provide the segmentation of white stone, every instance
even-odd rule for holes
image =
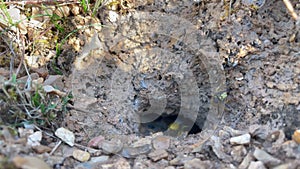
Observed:
[[[253,154],[254,157],[258,160],[264,163],[264,164],[275,165],[279,165],[281,162],[282,161],[272,156],[266,152],[260,149],[255,149],[255,150]]]
[[[73,132],[69,131],[69,130],[62,127],[58,129],[57,129],[55,133],[56,136],[60,138],[60,139],[66,143],[71,146],[74,146],[75,138],[75,136]]]
[[[266,168],[262,162],[260,161],[254,161],[256,162],[252,161],[249,166],[248,169],[266,169]]]
[[[42,132],[40,131],[38,131],[28,136],[27,140],[27,144],[31,146],[36,146],[40,145],[40,141],[42,140]]]
[[[245,134],[235,137],[230,138],[230,143],[234,145],[238,144],[239,145],[249,144],[250,142],[251,137],[250,134],[246,133],[248,134]]]

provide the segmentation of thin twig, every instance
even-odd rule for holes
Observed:
[[[6,46],[2,45],[0,45],[0,48],[4,48],[5,50],[4,51],[0,53],[0,56],[5,55],[3,54],[7,53],[8,50]]]
[[[22,50],[21,60],[19,65],[16,71],[16,76],[17,76],[19,72],[24,61],[25,53],[25,44],[24,40],[25,42],[23,35],[21,35],[19,39],[21,39],[21,46],[19,43],[19,47],[23,48],[19,50]]]
[[[61,139],[55,146],[49,154],[51,156],[61,144],[62,143]]]
[[[230,19],[232,8],[232,0],[230,0],[229,5],[228,18],[229,22],[231,19]]]
[[[36,40],[37,39],[41,39],[41,37],[54,27],[54,24],[53,24],[50,26],[40,34],[36,37],[34,37],[34,39],[27,44],[27,46],[31,46]],[[34,48],[31,52],[31,54],[34,53],[35,49]]]
[[[83,113],[94,114],[93,112],[79,108],[77,108],[71,105],[72,104],[67,104],[67,108],[69,108]]]
[[[40,131],[44,133],[48,136],[53,138],[57,139],[59,138],[50,133],[43,130],[36,125],[34,125],[35,128]],[[49,130],[49,129],[48,128],[48,130]]]
[[[15,53],[12,45],[14,45],[12,43],[14,42],[12,41],[8,44],[9,43],[5,40],[4,40],[7,44],[9,47],[10,51],[12,55],[10,62],[10,78],[12,78],[13,72],[14,62],[14,58],[15,60],[16,54]]]
[[[85,146],[80,144],[74,143],[74,146],[79,147],[77,148],[81,149],[85,151],[88,151],[89,153],[98,152],[102,150],[92,148],[90,147]]]
[[[290,1],[288,0],[283,0],[284,3],[286,7],[290,13],[294,20],[295,19],[298,23],[299,19],[299,18],[292,5]]]

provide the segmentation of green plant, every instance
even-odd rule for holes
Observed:
[[[1,0],[0,3],[0,8],[2,11],[4,15],[3,19],[2,17],[0,17],[1,21],[1,24],[7,24],[12,25],[14,24],[12,18],[9,13],[7,7],[4,3],[3,0]]]
[[[104,0],[96,0],[96,1],[93,5],[93,7],[91,11],[90,6],[92,6],[92,4],[90,4],[90,0],[81,0],[80,3],[85,13],[88,13],[90,11],[92,12],[92,16],[95,16],[96,13],[99,8],[103,3]]]
[[[89,9],[89,2],[90,4],[89,0],[81,0],[80,3],[83,8],[84,12],[87,13]]]
[[[96,0],[96,1],[93,8],[92,12],[92,16],[95,16],[96,13],[99,8],[103,3],[103,0]]]

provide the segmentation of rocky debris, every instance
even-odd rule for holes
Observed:
[[[228,132],[231,136],[237,136],[242,135],[248,133],[245,131],[237,130],[232,128],[228,126],[225,126],[224,125],[223,130]]]
[[[32,134],[28,136],[27,140],[27,144],[33,147],[36,146],[40,145],[40,141],[42,140],[42,133],[41,131],[37,131]]]
[[[113,159],[107,163],[105,164],[100,165],[97,167],[95,168],[107,168],[122,169],[129,169],[131,168],[129,163],[126,159],[119,157],[121,158],[117,158]]]
[[[289,158],[291,158],[300,159],[300,155],[299,144],[295,143],[297,142],[291,141],[288,141],[284,142],[281,146],[281,150],[286,153],[284,154]]]
[[[77,160],[81,162],[85,162],[89,160],[90,158],[90,154],[88,152],[76,149],[76,150],[73,151],[73,157]]]
[[[17,156],[12,159],[14,160],[12,160],[16,167],[23,169],[50,169],[50,168],[44,161],[39,158],[30,156],[20,157],[22,156]]]
[[[231,152],[230,155],[232,156],[233,160],[239,163],[243,160],[247,153],[247,152],[246,148],[242,145],[238,145],[240,146],[235,146],[233,147]]]
[[[293,163],[288,163],[282,164],[273,168],[274,169],[296,169],[299,165],[299,161],[298,163],[296,162],[291,162]]]
[[[113,168],[120,169],[131,169],[131,167],[129,163],[126,159],[122,158],[118,159],[117,159],[113,166]]]
[[[194,158],[194,159],[187,161],[184,165],[184,169],[213,169],[214,167],[214,165],[209,161],[201,161],[200,159]]]
[[[248,152],[248,153],[244,158],[243,160],[238,167],[238,168],[242,169],[246,169],[249,165],[252,160],[253,160],[253,156],[251,152]]]
[[[253,151],[253,156],[258,160],[269,166],[275,166],[280,164],[281,162],[282,161],[278,159],[269,154],[263,150],[256,148],[254,152]]]
[[[75,137],[74,133],[67,129],[60,127],[62,128],[58,128],[55,132],[55,135],[60,138],[60,139],[66,143],[71,146],[74,146],[75,138]]]
[[[98,166],[101,166],[103,164],[108,163],[109,157],[110,156],[103,156],[105,155],[97,157],[92,157],[90,160],[90,161],[85,162],[81,163],[76,166],[75,165],[75,169],[95,169],[100,167]]]
[[[123,157],[130,158],[134,158],[140,155],[149,153],[150,152],[152,148],[151,145],[143,145],[145,146],[135,147],[125,147],[123,148],[121,153],[120,153]]]
[[[263,162],[259,161],[254,161],[256,162],[252,161],[249,166],[248,169],[266,169],[266,167],[265,167]]]
[[[258,139],[262,139],[263,140],[267,138],[269,131],[268,126],[264,125],[253,124],[255,125],[251,125],[249,128],[249,133],[250,133],[252,137],[254,137]]]
[[[95,163],[102,163],[106,162],[109,158],[109,156],[103,155],[102,156],[96,157],[92,157],[90,161],[88,162]]]
[[[88,142],[88,147],[97,148],[101,148],[102,141],[106,139],[102,136],[98,136],[93,138]]]
[[[64,163],[62,162],[64,162],[66,158],[60,155],[54,155],[44,154],[45,162],[50,166],[54,166],[59,165]]]
[[[248,134],[245,134],[243,135],[230,138],[230,143],[234,145],[238,144],[239,145],[249,144],[250,142],[251,137],[250,134],[246,133]]]
[[[47,146],[43,145],[38,145],[31,148],[37,153],[40,154],[46,153],[45,152],[49,153],[51,150],[51,148]]]
[[[104,152],[104,153],[111,154],[115,154],[121,151],[123,147],[123,143],[119,140],[115,140],[111,141],[104,140],[103,142],[102,140],[101,147]]]
[[[34,130],[31,128],[27,128],[19,127],[18,130],[19,135],[21,138],[26,137],[34,133]]]
[[[298,145],[294,140],[284,142],[286,139],[284,132],[282,130],[270,131],[266,129],[260,130],[255,126],[251,126],[248,131],[242,131],[234,130],[229,127],[218,132],[219,137],[213,136],[207,141],[197,153],[191,153],[182,147],[178,147],[177,145],[187,144],[191,141],[191,137],[186,139],[173,141],[174,138],[156,133],[134,141],[128,145],[124,144],[122,139],[114,139],[107,140],[101,136],[93,138],[89,141],[88,146],[96,148],[92,150],[98,153],[88,153],[93,151],[88,150],[84,151],[77,149],[71,148],[67,145],[63,145],[56,151],[56,155],[62,153],[65,157],[56,161],[63,161],[64,158],[72,157],[76,160],[77,164],[75,166],[76,169],[88,168],[92,169],[101,167],[103,168],[124,167],[133,166],[133,168],[170,168],[174,167],[193,168],[214,168],[218,167],[225,168],[238,168],[242,169],[253,168],[262,168],[272,167],[291,168],[298,163],[283,161],[273,156],[278,151],[286,153],[289,158],[300,159],[300,152],[295,151]],[[50,156],[46,162],[52,166],[58,163],[50,159],[56,156],[54,156]],[[220,163],[206,158],[206,153],[210,153],[211,158],[218,161],[223,161]],[[250,132],[253,137],[251,141],[243,141],[243,137],[249,138]],[[50,148],[46,146],[45,151],[41,150],[40,153],[49,152]],[[256,148],[256,145],[260,145],[260,148]],[[27,135],[27,137],[33,134],[34,133]],[[251,151],[254,147],[255,151]]]
[[[167,167],[163,168],[165,169],[175,169],[175,167],[173,166],[169,166]]]
[[[152,145],[154,149],[168,149],[170,145],[171,139],[169,137],[165,136],[159,136],[155,137],[152,141]]]
[[[265,141],[264,145],[265,145],[266,150],[270,153],[276,153],[281,145],[284,143],[286,138],[284,133],[283,130],[279,130],[275,131],[269,134]],[[271,144],[270,148],[269,146],[268,148],[268,144]]]
[[[212,145],[212,149],[214,153],[215,153],[217,157],[225,162],[227,162],[231,161],[231,156],[229,156],[229,155],[225,153],[225,150],[223,144],[221,142],[220,138],[215,136],[212,136],[210,140],[211,140],[212,144],[211,147]]]
[[[188,161],[192,160],[193,158],[193,156],[181,155],[179,155],[170,161],[170,165],[179,166],[183,165]]]
[[[157,161],[168,157],[168,152],[166,150],[162,149],[159,149],[155,150],[152,152],[148,154],[148,157],[154,161],[155,162]]]
[[[133,145],[130,146],[134,147],[138,147],[148,145],[150,145],[152,141],[152,136],[147,136],[149,137],[142,138],[138,140],[131,144]]]

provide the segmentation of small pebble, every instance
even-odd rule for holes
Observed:
[[[100,165],[107,162],[109,160],[109,156],[100,156],[98,157],[91,157],[90,161],[85,162],[81,163],[80,163],[73,168],[77,169],[94,169],[99,168],[99,164]]]
[[[126,159],[122,158],[118,159],[117,160],[114,164],[113,168],[118,169],[131,169],[131,167],[129,163]]]
[[[266,168],[263,163],[264,162],[258,161],[254,161],[256,162],[252,161],[249,166],[248,169],[266,169]]]
[[[151,138],[149,137],[145,137],[147,138],[142,138],[132,144],[132,147],[142,147],[140,146],[150,145],[151,143]]]
[[[233,158],[233,160],[240,163],[244,158],[247,153],[247,151],[245,147],[241,145],[237,146],[236,146],[232,148],[231,155]]]
[[[293,164],[291,163],[284,163],[286,164],[282,164],[275,167],[272,169],[289,169],[293,168]]]
[[[60,138],[60,139],[66,143],[71,146],[74,146],[75,138],[75,136],[73,132],[69,131],[69,130],[62,127],[60,128],[55,131],[55,135]]]
[[[96,165],[96,166],[92,168],[95,169],[93,168],[109,169],[130,169],[131,167],[128,161],[125,159],[121,157],[122,158],[113,159],[115,160],[110,161],[110,163],[103,164],[100,166],[101,165]]]
[[[80,9],[79,6],[75,5],[73,6],[72,6],[71,10],[72,14],[76,16],[77,15],[80,13]]]
[[[170,138],[166,136],[158,136],[154,138],[152,142],[153,148],[156,149],[168,149],[170,145]]]
[[[170,161],[170,165],[175,165],[176,166],[183,165],[188,161],[193,159],[193,157],[185,155],[180,155]]]
[[[238,168],[241,169],[246,169],[247,167],[253,159],[252,152],[248,152],[248,153],[244,158],[242,162],[240,164]]]
[[[52,149],[50,147],[42,145],[38,145],[31,148],[37,153],[40,154],[47,152],[50,152]]]
[[[167,167],[163,168],[165,169],[175,169],[175,167],[173,166],[169,166]]]
[[[152,152],[148,154],[149,159],[150,158],[155,162],[157,161],[165,158],[168,157],[168,153],[167,151],[163,149],[158,149],[160,150],[155,150]]]
[[[102,156],[96,157],[92,157],[90,161],[90,162],[95,163],[102,163],[106,162],[109,158],[109,156],[103,155]]]
[[[121,151],[123,147],[123,143],[119,140],[112,141],[108,141],[104,140],[101,145],[101,147],[105,153],[110,154],[112,154],[117,153]]]
[[[19,129],[18,127],[18,132],[20,137],[22,138],[23,137],[28,137],[26,136],[30,135],[34,133],[33,129],[29,128],[30,129],[25,128],[25,129],[20,127]]]
[[[213,168],[213,164],[209,161],[201,161],[200,159],[194,158],[196,159],[193,159],[189,161],[187,161],[184,165],[184,169],[211,169]]]
[[[90,158],[90,154],[88,152],[80,150],[76,149],[78,150],[74,150],[73,153],[73,157],[77,160],[81,162],[85,162],[89,160]]]
[[[40,145],[40,141],[42,140],[42,132],[40,131],[36,131],[38,132],[35,132],[32,134],[28,136],[27,140],[27,144],[31,146],[36,146]]]
[[[253,154],[254,157],[258,160],[264,163],[265,164],[270,165],[274,165],[272,166],[280,164],[281,161],[278,159],[272,156],[263,150],[259,149],[255,149],[254,153]]]
[[[97,148],[101,147],[102,141],[106,140],[105,139],[103,136],[99,136],[92,138],[88,143],[88,147]]]
[[[249,126],[249,132],[252,136],[256,138],[263,139],[263,140],[267,138],[268,134],[268,126],[264,125],[261,125],[256,124]]]
[[[230,138],[230,143],[234,145],[239,144],[237,145],[245,144],[249,144],[250,142],[251,137],[250,134],[246,133],[248,134],[244,134],[240,136]]]
[[[137,157],[137,156],[142,154],[146,154],[150,152],[152,148],[151,145],[143,145],[145,146],[135,147],[124,147],[121,153],[122,156],[126,158],[133,158]]]

